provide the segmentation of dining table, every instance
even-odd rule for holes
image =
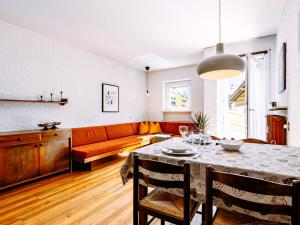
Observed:
[[[168,154],[165,150],[168,146],[182,144],[182,138],[175,137],[170,139],[143,147],[136,150],[134,154],[138,154],[140,159],[157,161],[177,165],[182,165],[186,162],[190,162],[191,174],[190,184],[191,192],[191,199],[204,203],[205,201],[206,177],[205,169],[208,165],[212,166],[215,170],[225,172],[243,175],[270,181],[287,184],[292,184],[293,180],[300,180],[300,148],[289,146],[265,144],[243,143],[239,151],[229,151],[222,148],[218,142],[211,140],[209,144],[205,145],[195,144],[188,144],[195,150],[195,154],[182,156]],[[233,196],[256,202],[268,204],[282,204],[291,205],[291,198],[287,196],[277,196],[256,194],[240,190],[215,182],[214,185],[223,191]],[[290,223],[291,218],[287,216],[270,214],[264,215],[254,211],[245,210],[234,205],[227,204],[220,199],[214,197],[214,205],[231,211],[235,211],[261,219],[269,220],[275,222]],[[133,176],[133,152],[131,152],[120,168],[120,172],[124,186]],[[146,175],[157,179],[166,180],[182,180],[182,176],[173,174],[159,174],[147,171],[142,171]],[[182,190],[176,189],[164,189],[164,191],[178,195],[183,196]]]

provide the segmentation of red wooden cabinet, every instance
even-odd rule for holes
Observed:
[[[267,132],[267,140],[270,144],[285,145],[287,144],[286,139],[286,130],[284,126],[285,126],[286,122],[286,117],[277,115],[268,115],[267,118],[267,124],[268,128]]]

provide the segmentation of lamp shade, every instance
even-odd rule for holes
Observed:
[[[244,71],[245,67],[245,63],[239,56],[228,54],[217,54],[217,55],[209,57],[205,59],[198,65],[197,72],[200,76],[201,78],[214,80],[227,78],[234,77],[239,75]]]

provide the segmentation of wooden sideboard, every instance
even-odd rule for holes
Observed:
[[[272,144],[282,145],[286,145],[287,144],[286,137],[286,130],[284,126],[285,126],[286,122],[286,118],[285,116],[275,115],[268,115],[267,118],[267,127],[268,125],[267,134],[267,141]]]
[[[0,190],[1,190],[30,181],[53,174],[66,171],[72,171],[71,154],[71,129],[55,129],[57,130],[37,131],[28,131],[16,132],[0,133]]]

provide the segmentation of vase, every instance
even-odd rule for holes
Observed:
[[[205,134],[206,133],[205,129],[201,128],[199,128],[199,133],[201,134]]]

